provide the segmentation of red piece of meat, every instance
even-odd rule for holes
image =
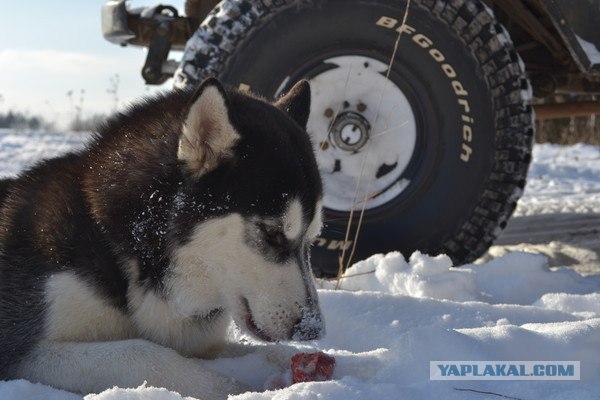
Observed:
[[[323,381],[331,379],[333,374],[333,370],[335,365],[335,359],[321,352],[314,353],[299,353],[293,356],[291,360],[292,380],[293,383],[316,381]]]

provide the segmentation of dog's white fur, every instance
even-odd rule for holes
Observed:
[[[192,235],[189,243],[179,249],[175,254],[177,268],[172,268],[169,274],[167,287],[173,288],[175,303],[179,305],[178,311],[185,314],[206,313],[217,306],[224,306],[230,310],[235,321],[244,327],[245,312],[241,299],[246,298],[249,304],[252,317],[258,328],[274,339],[283,339],[293,329],[293,325],[301,316],[299,306],[305,305],[307,298],[307,288],[299,266],[294,263],[283,265],[269,262],[245,243],[245,222],[239,214],[232,214],[225,217],[212,219],[198,226]],[[220,291],[208,299],[201,295],[202,290],[213,291],[216,286]],[[273,299],[277,299],[277,303],[273,303]]]
[[[230,393],[240,393],[250,389],[231,379],[207,369],[190,359],[183,357],[173,350],[142,339],[133,339],[121,341],[101,342],[41,342],[26,359],[21,362],[14,376],[36,382],[41,382],[75,392],[85,393],[94,392],[98,393],[114,386],[125,387],[136,387],[146,382],[149,386],[164,387],[177,392],[184,396],[191,396],[208,399],[223,399]]]
[[[283,227],[285,236],[290,240],[297,240],[302,233],[303,224],[302,217],[302,207],[300,202],[296,198],[290,202],[287,210],[284,215]]]
[[[229,320],[225,314],[208,329],[194,319],[181,315],[167,298],[163,299],[151,291],[143,291],[136,282],[136,276],[131,274],[128,295],[129,316],[113,307],[80,278],[69,272],[64,272],[51,277],[46,283],[46,300],[49,312],[43,341],[19,365],[13,373],[14,377],[47,384],[82,393],[98,392],[114,386],[127,387],[137,387],[145,381],[150,385],[174,390],[185,396],[213,398],[225,398],[228,393],[237,393],[249,390],[246,386],[213,372],[182,356],[212,357],[224,343]]]
[[[225,341],[225,333],[229,324],[229,320],[225,314],[209,325],[201,322],[202,315],[181,315],[169,296],[163,298],[153,291],[145,291],[137,284],[131,283],[128,292],[128,304],[136,331],[140,337],[173,349],[185,356],[194,357],[211,357],[217,353]]]
[[[49,314],[46,321],[46,340],[61,342],[72,341],[99,341],[135,338],[134,329],[128,316],[99,297],[90,286],[70,272],[63,272],[53,276],[46,282],[45,295]]]
[[[321,200],[317,204],[315,214],[307,229],[306,236],[309,240],[313,241],[317,238],[321,231],[323,225],[322,216],[322,212],[323,204]]]

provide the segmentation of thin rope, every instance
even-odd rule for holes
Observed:
[[[341,277],[345,269],[349,268],[351,262],[356,249],[357,242],[362,225],[364,213],[369,194],[370,181],[365,195],[356,231],[352,245],[352,249],[345,268],[343,263],[348,243],[349,234],[354,212],[354,205],[357,199],[360,182],[363,176],[369,149],[373,138],[369,138],[361,166],[360,174],[358,179],[347,225],[346,234],[339,262],[338,276],[335,288],[338,289],[341,282]],[[398,30],[398,35],[395,42],[393,51],[388,66],[385,78],[389,80],[391,71],[398,49],[403,30],[407,20],[411,0],[407,0],[406,6],[402,20],[402,24]],[[381,107],[387,85],[384,85],[379,101],[373,126],[375,126],[378,120]]]

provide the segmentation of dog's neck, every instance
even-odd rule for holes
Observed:
[[[129,312],[135,329],[143,337],[160,344],[173,348],[183,355],[190,356],[203,357],[223,344],[226,330],[230,322],[230,316],[215,292],[215,288],[197,286],[197,277],[187,275],[197,273],[202,274],[202,268],[197,266],[187,268],[187,273],[179,276],[169,272],[164,276],[165,281],[161,288],[154,287],[136,279],[137,262],[129,259],[127,263],[129,285],[127,296]],[[170,269],[181,271],[180,267]]]

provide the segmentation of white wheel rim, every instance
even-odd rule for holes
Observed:
[[[372,58],[352,55],[331,58],[324,61],[337,67],[318,74],[310,79],[312,96],[311,109],[307,130],[311,136],[317,160],[324,184],[324,206],[335,211],[350,211],[353,207],[371,209],[385,204],[399,196],[411,182],[408,178],[401,177],[412,158],[417,138],[415,117],[409,102],[403,92],[391,81],[386,78],[387,65]]]

